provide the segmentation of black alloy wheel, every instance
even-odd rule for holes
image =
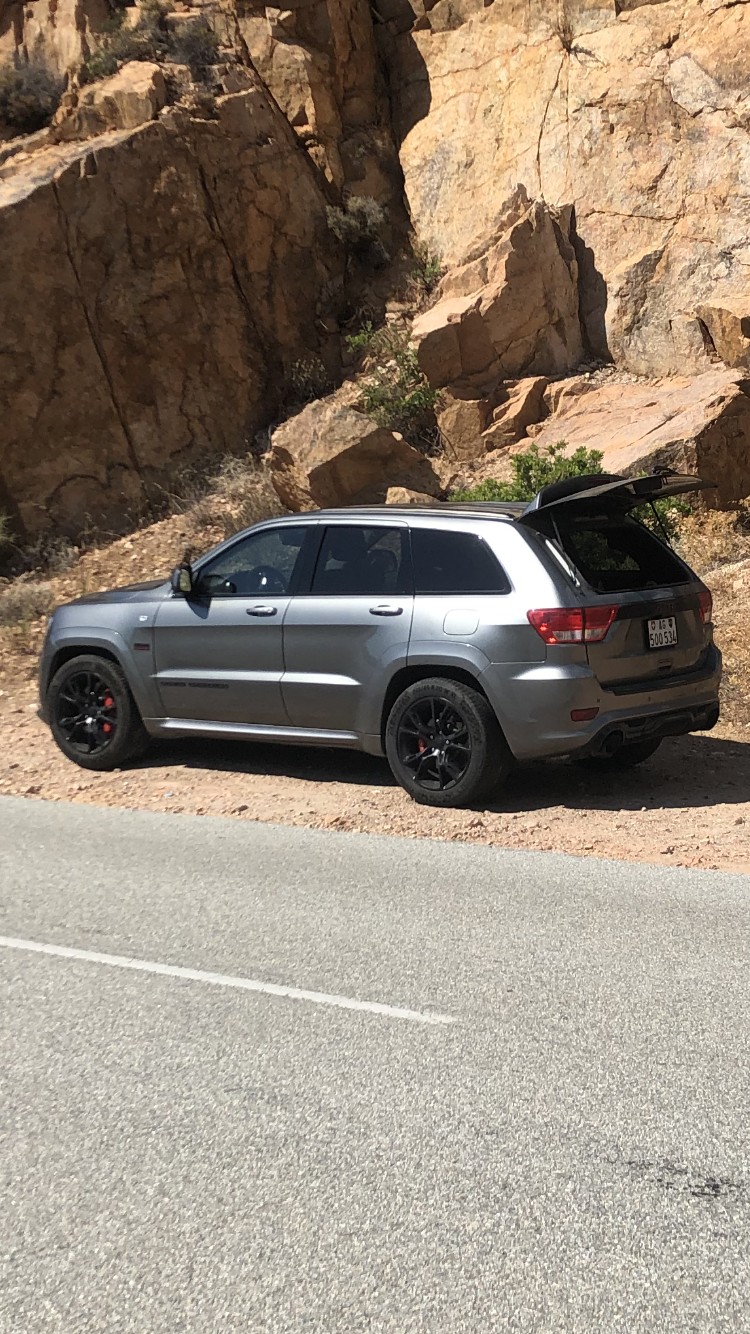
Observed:
[[[463,779],[471,761],[472,743],[468,725],[458,709],[443,697],[431,695],[416,702],[401,718],[397,732],[397,746],[400,761],[411,772],[416,783],[428,791],[448,791]]]
[[[443,807],[467,806],[489,795],[507,776],[513,762],[496,717],[487,699],[479,690],[459,681],[436,677],[419,681],[405,689],[392,706],[385,730],[385,749],[394,777],[413,799],[422,804]]]
[[[68,758],[83,767],[98,770],[112,770],[133,758],[146,746],[147,735],[124,674],[118,664],[97,656],[82,655],[67,661],[54,675],[48,690],[48,711],[52,733],[59,747]]]
[[[56,707],[56,722],[60,732],[71,749],[87,756],[102,752],[115,741],[118,725],[118,708],[115,694],[109,682],[99,673],[88,670],[79,670],[68,675],[57,694]]]

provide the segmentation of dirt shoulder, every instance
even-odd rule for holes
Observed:
[[[666,741],[650,763],[621,776],[594,776],[563,762],[518,769],[500,800],[482,811],[439,811],[417,806],[395,785],[385,762],[350,752],[197,741],[155,746],[139,766],[110,774],[91,774],[65,761],[36,715],[35,668],[45,621],[0,631],[0,794],[170,812],[219,815],[312,827],[472,842],[501,847],[532,849],[750,872],[750,690],[747,655],[750,644],[750,561],[743,556],[706,576],[715,596],[717,638],[726,656],[722,723],[712,733]],[[140,535],[84,558],[77,569],[53,581],[56,602],[76,594],[80,587],[104,587],[138,577],[164,564],[164,546],[178,547],[186,535],[181,524],[170,521],[143,541]]]
[[[0,695],[0,793],[167,812],[218,815],[312,827],[463,841],[503,847],[545,850],[750,872],[750,730],[743,741],[729,730],[668,741],[648,764],[623,776],[593,777],[566,763],[539,765],[518,770],[502,800],[481,811],[437,811],[415,805],[392,781],[386,762],[353,753],[230,743],[183,742],[155,748],[137,768],[99,775],[75,768],[57,751],[45,726],[37,718],[34,686],[28,681]]]

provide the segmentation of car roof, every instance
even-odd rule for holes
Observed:
[[[421,516],[445,518],[466,515],[494,519],[517,519],[523,512],[526,504],[522,502],[444,502],[436,501],[430,505],[382,505],[359,506],[312,511],[305,515],[298,514],[290,517],[297,521],[306,517],[317,520],[321,519],[374,518],[381,519],[385,517],[411,518]]]

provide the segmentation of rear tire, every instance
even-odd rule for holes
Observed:
[[[583,757],[575,762],[579,765],[592,771],[605,772],[613,772],[626,771],[648,760],[657,750],[661,744],[661,739],[625,744],[611,755]]]
[[[58,746],[65,756],[83,768],[99,771],[111,771],[134,759],[146,748],[148,737],[125,676],[119,665],[106,658],[93,655],[81,655],[67,661],[55,674],[50,684],[47,697],[51,731]]]
[[[385,749],[392,772],[397,781],[416,802],[436,807],[464,807],[475,803],[500,786],[512,767],[512,758],[492,708],[480,692],[462,683],[436,677],[421,681],[407,688],[395,701],[386,726]]]

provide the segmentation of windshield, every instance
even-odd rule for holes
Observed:
[[[689,573],[673,552],[640,522],[630,515],[592,514],[571,507],[558,508],[554,516],[547,514],[539,525],[547,538],[560,544],[565,554],[588,585],[599,593],[642,590],[691,582]]]

